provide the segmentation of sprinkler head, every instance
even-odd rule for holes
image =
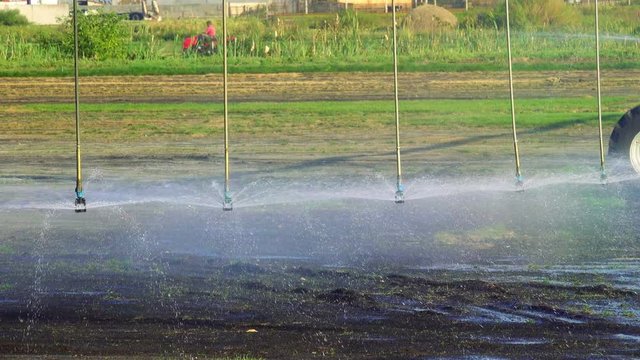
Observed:
[[[608,178],[608,177],[605,170],[603,168],[601,171],[600,177],[601,185],[605,186],[606,184],[607,186]]]
[[[76,195],[75,204],[75,212],[78,213],[82,212],[86,212],[86,201],[84,197],[84,193],[80,187],[80,185],[77,185],[75,191]]]
[[[523,175],[518,174],[516,177],[516,182],[515,184],[517,193],[518,192],[523,192],[524,190],[524,180],[522,176]]]
[[[397,190],[395,193],[395,203],[397,204],[401,204],[405,202],[404,195],[404,188],[402,184],[398,183],[397,186]]]
[[[401,191],[396,191],[395,196],[395,203],[397,204],[401,204],[405,202],[404,197],[404,193]]]
[[[86,201],[84,197],[77,197],[75,200],[75,212],[78,213],[82,213],[86,212]]]
[[[225,192],[224,196],[223,207],[223,211],[229,211],[233,210],[233,206],[231,194],[230,192]]]

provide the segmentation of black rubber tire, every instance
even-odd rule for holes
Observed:
[[[129,13],[129,20],[134,21],[140,21],[144,19],[144,14],[139,12],[133,12]]]
[[[629,158],[629,154],[632,141],[636,135],[640,132],[640,106],[637,106],[623,115],[614,128],[610,136],[608,153],[610,158],[619,159],[625,159],[630,168],[631,164]]]

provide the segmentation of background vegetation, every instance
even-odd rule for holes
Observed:
[[[391,63],[391,20],[389,14],[358,13],[348,11],[335,14],[318,14],[277,17],[247,16],[230,19],[229,31],[235,38],[230,44],[231,71],[257,72],[306,71],[387,71]],[[80,16],[82,67],[83,74],[146,74],[207,73],[219,71],[222,59],[220,53],[208,58],[182,53],[182,42],[185,37],[204,31],[204,20],[172,20],[160,22],[131,22],[113,15],[106,14],[98,16]],[[568,6],[561,0],[516,0],[512,3],[513,47],[516,69],[591,69],[594,65],[593,6]],[[475,9],[457,14],[460,20],[458,28],[437,30],[427,34],[417,34],[405,29],[399,29],[400,69],[407,71],[502,70],[505,64],[504,6],[493,9]],[[70,51],[70,21],[58,26],[25,25],[0,28],[0,75],[11,76],[52,75],[69,75],[71,70]],[[636,22],[640,6],[602,6],[601,11],[602,53],[604,67],[637,68],[640,64],[636,60],[640,54],[640,25]]]
[[[0,10],[0,25],[7,26],[23,26],[29,23],[26,17],[20,14],[18,10]]]
[[[98,60],[109,59],[123,59],[127,57],[127,47],[132,41],[128,28],[121,16],[114,14],[110,14],[106,13],[99,16],[78,16],[78,40],[79,54],[82,58]],[[58,46],[62,53],[68,56],[73,56],[74,48],[74,35],[72,18],[67,18],[63,25],[62,38],[54,37],[50,38],[49,46]]]

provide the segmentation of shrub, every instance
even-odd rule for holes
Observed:
[[[541,28],[554,27],[573,26],[579,23],[580,15],[574,7],[565,5],[564,0],[512,0],[510,3],[510,24],[515,28]],[[501,3],[496,10],[495,15],[495,19],[500,27],[505,25],[505,3]]]
[[[510,0],[510,24],[512,28],[529,29],[533,29],[553,27],[563,27],[579,25],[581,15],[575,7],[567,6],[563,0]],[[483,27],[486,28],[491,27],[504,28],[506,21],[506,16],[505,5],[502,1],[495,10],[473,10],[462,15],[459,23],[459,27],[465,29],[470,29]]]
[[[502,25],[504,21],[497,18],[498,15],[494,11],[483,9],[473,9],[469,11],[462,13],[458,23],[459,28],[464,29],[489,28],[495,28]]]
[[[0,25],[7,26],[16,26],[27,25],[30,23],[25,16],[21,14],[18,10],[0,10]]]
[[[99,60],[110,59],[121,59],[126,58],[128,49],[131,43],[131,33],[124,22],[125,17],[120,15],[107,13],[101,14],[92,14],[86,15],[78,12],[78,34],[79,56],[86,58],[90,58]],[[65,33],[63,47],[66,52],[72,54],[74,49],[73,26],[73,20],[71,16],[64,22]]]

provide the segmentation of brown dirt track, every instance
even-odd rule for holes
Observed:
[[[229,93],[230,101],[287,101],[342,100],[388,99],[392,93],[392,75],[384,73],[284,73],[280,74],[236,74],[230,76]],[[218,74],[204,75],[156,76],[115,76],[81,77],[81,95],[84,102],[188,102],[221,101],[222,77]],[[502,72],[462,72],[458,73],[405,73],[400,75],[400,96],[405,99],[472,98],[500,98],[508,96],[507,74]],[[516,97],[595,96],[595,73],[590,71],[550,71],[546,72],[519,72],[515,74],[515,85]],[[72,102],[73,84],[72,78],[4,78],[0,83],[0,103]],[[638,93],[640,89],[640,70],[614,70],[603,72],[603,93],[610,96]]]

